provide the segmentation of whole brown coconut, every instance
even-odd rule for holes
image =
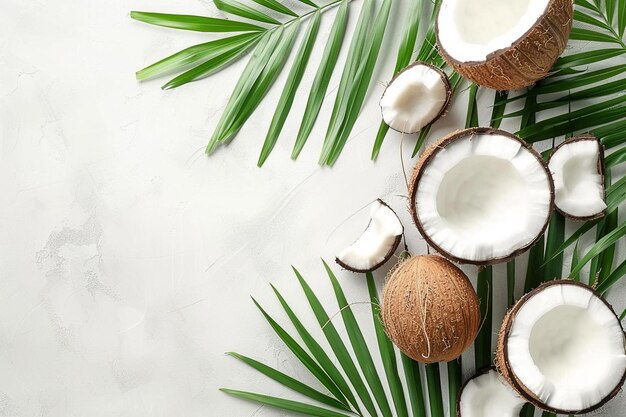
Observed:
[[[449,30],[456,23],[441,19],[443,9],[453,2],[461,2],[469,0],[443,0],[436,22],[437,41],[439,50],[444,59],[453,69],[466,78],[482,86],[498,90],[515,90],[529,86],[548,75],[557,58],[562,54],[567,44],[573,21],[573,0],[549,0],[544,11],[522,36],[511,40],[510,45],[497,50],[490,50],[485,59],[471,60],[459,60],[451,50],[454,43],[447,45],[441,40],[442,32]]]
[[[432,255],[412,256],[403,261],[392,271],[384,289],[382,309],[382,318],[387,334],[403,353],[419,362],[430,363],[455,359],[472,344],[478,332],[480,320],[479,300],[468,278],[460,269],[444,258]]]

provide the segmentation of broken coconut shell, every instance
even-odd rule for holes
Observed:
[[[548,75],[557,58],[561,55],[567,44],[573,21],[573,0],[553,0],[517,2],[501,2],[501,4],[491,4],[492,13],[500,12],[507,17],[508,21],[502,16],[485,16],[489,11],[476,11],[470,9],[484,7],[484,2],[477,0],[443,0],[436,21],[436,32],[439,51],[447,63],[461,75],[482,86],[498,90],[517,90],[531,85]],[[482,38],[474,34],[484,29]],[[484,24],[487,19],[492,20],[490,24]],[[500,26],[491,24],[499,20]],[[466,9],[458,10],[461,6]]]
[[[617,395],[626,379],[626,339],[619,319],[608,302],[590,286],[573,280],[555,280],[543,284],[523,296],[506,314],[499,333],[496,355],[496,367],[510,385],[527,401],[544,410],[557,414],[583,414],[597,409]],[[607,352],[598,351],[585,345],[595,338],[607,340],[616,351],[610,359]],[[598,373],[599,361],[609,361],[600,371],[603,377],[613,379],[613,383],[602,386]],[[530,377],[538,372],[546,381],[538,384]],[[516,322],[524,315],[537,316],[524,318],[533,324],[523,323],[516,327]],[[529,337],[521,343],[510,345],[513,337]],[[554,406],[554,402],[565,403],[580,403],[575,407]],[[576,341],[577,337],[584,345],[576,347],[578,351],[569,351]],[[594,401],[583,398],[583,394],[602,396]],[[519,356],[520,345],[527,351]],[[591,332],[582,337],[575,332]],[[534,338],[533,333],[539,325],[541,327]],[[525,385],[535,385],[537,392]],[[558,372],[569,372],[573,374],[559,375]],[[512,360],[511,354],[517,355],[516,361]],[[556,365],[549,360],[563,362]],[[520,370],[526,374],[522,378],[519,374]],[[593,325],[593,330],[583,327]],[[559,376],[561,380],[555,381],[555,375]],[[535,346],[538,342],[545,346]],[[571,310],[558,310],[563,307]],[[523,335],[524,330],[530,335]],[[580,384],[576,378],[581,378]]]
[[[474,341],[479,329],[480,313],[478,298],[467,276],[456,266],[444,258],[434,255],[419,255],[401,261],[390,273],[384,288],[381,312],[382,321],[389,337],[404,354],[419,362],[428,363],[453,360],[461,355]]]
[[[554,185],[545,160],[530,145],[509,132],[490,128],[472,128],[451,133],[430,146],[419,159],[412,174],[409,187],[409,210],[420,233],[431,247],[447,258],[457,262],[479,265],[488,265],[509,261],[530,248],[546,230],[554,205]]]

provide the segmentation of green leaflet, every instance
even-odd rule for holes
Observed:
[[[428,396],[430,408],[430,417],[444,417],[444,412],[442,394],[439,363],[434,363],[426,365],[426,372],[428,392]]]
[[[311,87],[303,117],[292,153],[291,158],[296,159],[303,148],[311,132],[316,121],[334,69],[336,64],[345,32],[348,14],[348,0],[342,0],[331,29],[328,41],[325,46],[320,64]]]
[[[154,25],[177,29],[205,32],[233,32],[256,31],[263,31],[264,28],[253,24],[226,19],[213,18],[201,16],[170,14],[135,11],[130,11],[130,17],[136,20],[146,23]]]
[[[370,395],[343,341],[322,305],[307,283],[297,270],[293,269],[301,286],[319,324],[343,370],[355,389],[356,393],[359,397],[370,415],[374,417],[378,415]]]
[[[575,275],[580,272],[585,265],[592,259],[596,257],[600,253],[605,250],[616,242],[621,238],[626,235],[626,223],[624,223],[618,227],[607,234],[596,242],[592,247],[580,260],[573,268],[571,274]]]
[[[261,35],[257,33],[245,33],[192,46],[159,61],[137,72],[135,77],[139,80],[145,80],[163,75],[186,68],[200,61],[206,61],[221,55],[245,45],[248,45]]]
[[[392,416],[391,410],[382,384],[365,339],[356,319],[342,289],[332,271],[324,261],[324,266],[331,282],[346,330],[358,363],[365,378],[383,416],[388,417]]]
[[[214,3],[218,9],[224,12],[260,22],[276,25],[280,25],[280,22],[266,14],[248,6],[235,0],[213,0]]]
[[[384,0],[370,28],[368,24],[370,20],[368,14],[370,13],[368,4],[373,4],[373,0],[366,0],[356,30],[356,35],[348,53],[347,65],[339,87],[337,97],[327,132],[320,159],[320,164],[333,165],[341,152],[358,117],[368,90],[381,46],[389,16],[392,0]],[[349,89],[345,95],[349,82]]]
[[[392,343],[389,339],[383,327],[379,305],[380,303],[373,275],[367,272],[366,278],[370,300],[372,304],[372,316],[382,362],[390,391],[395,408],[395,412],[394,416],[401,417],[408,417],[408,413],[406,401],[402,385],[398,371],[395,349]]]
[[[478,273],[477,284],[477,295],[480,301],[481,325],[480,330],[475,341],[475,369],[482,369],[491,366],[492,360],[492,351],[491,347],[492,337],[492,305],[493,297],[492,270],[492,266],[486,266]]]
[[[221,391],[234,396],[260,403],[277,408],[316,417],[348,417],[347,415],[330,410],[296,401],[288,400],[275,397],[247,392],[222,388]]]
[[[267,134],[263,146],[257,165],[261,167],[273,149],[281,132],[294,100],[297,89],[301,81],[312,51],[319,29],[321,18],[321,13],[317,11],[310,23],[306,34],[296,54],[296,58],[290,71]]]
[[[245,363],[261,373],[283,385],[315,401],[318,401],[335,408],[341,409],[348,412],[351,412],[350,408],[333,398],[326,395],[291,377],[277,370],[255,360],[240,354],[234,352],[230,352],[227,354]]]
[[[426,408],[420,372],[420,364],[402,353],[400,354],[404,372],[406,385],[409,397],[413,417],[426,417]]]

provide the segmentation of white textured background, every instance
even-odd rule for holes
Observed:
[[[162,80],[140,84],[134,80],[134,71],[188,45],[209,39],[210,35],[155,28],[130,20],[129,9],[216,15],[213,5],[194,0],[88,1],[1,0],[0,15],[0,416],[84,417],[113,416],[279,416],[283,413],[228,397],[217,390],[223,386],[298,398],[223,353],[232,349],[261,360],[316,386],[315,382],[273,334],[248,297],[254,294],[279,321],[287,323],[267,283],[277,284],[310,328],[318,328],[289,267],[296,265],[334,313],[336,306],[319,258],[331,260],[336,252],[354,239],[367,222],[364,206],[381,196],[403,215],[412,252],[426,250],[404,209],[406,188],[400,166],[399,136],[390,134],[377,164],[368,160],[379,119],[376,98],[382,91],[382,83],[375,87],[350,143],[334,169],[320,169],[316,162],[332,100],[325,102],[320,121],[298,163],[288,159],[305,100],[298,100],[276,149],[262,170],[254,166],[280,89],[275,88],[230,147],[207,159],[202,151],[243,66],[243,61],[207,80],[164,93],[158,88]],[[368,295],[361,276],[338,273],[351,301],[365,301]],[[504,308],[504,266],[497,266],[495,280],[494,332]],[[465,99],[460,95],[455,109],[437,129],[441,134],[463,124]],[[626,400],[622,394],[596,415],[623,417]],[[624,283],[609,296],[619,312],[626,306]],[[390,50],[387,64],[374,75],[381,83],[388,78],[396,54]],[[369,307],[361,304],[353,308],[364,321],[372,346]],[[394,9],[387,41],[398,37],[400,11]],[[304,95],[309,88],[313,71],[307,72],[301,88]],[[332,12],[324,20],[321,39],[327,36]],[[518,284],[522,283],[525,261],[519,261]],[[405,139],[405,155],[411,151],[415,138]],[[312,63],[320,60],[321,42],[313,52]],[[465,374],[471,373],[472,354],[467,355]],[[483,94],[484,109],[491,103],[491,94]],[[474,281],[477,270],[464,268]],[[619,261],[625,257],[621,241]],[[490,110],[481,111],[484,123]]]

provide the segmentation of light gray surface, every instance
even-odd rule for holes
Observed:
[[[317,328],[289,266],[297,265],[332,312],[337,310],[319,258],[331,261],[338,250],[353,240],[365,225],[367,212],[360,209],[380,196],[401,213],[413,253],[426,251],[404,208],[406,190],[400,164],[399,135],[391,133],[376,164],[368,160],[379,117],[376,101],[396,59],[391,51],[387,64],[375,74],[377,85],[343,155],[334,169],[320,169],[316,163],[332,101],[324,103],[321,120],[297,164],[288,158],[305,100],[298,100],[275,151],[261,171],[254,166],[280,89],[275,88],[231,146],[206,159],[202,151],[242,68],[241,62],[207,80],[166,93],[158,89],[161,81],[138,84],[133,71],[183,47],[211,38],[207,35],[149,27],[129,20],[129,9],[202,14],[215,13],[213,6],[191,0],[175,2],[160,0],[126,2],[3,0],[0,12],[0,358],[0,416],[125,416],[280,416],[286,414],[230,398],[216,389],[224,386],[296,397],[223,354],[231,349],[255,357],[316,386],[315,382],[276,338],[247,296],[254,295],[283,323],[287,323],[268,286],[270,281],[281,289],[310,328]],[[362,277],[339,272],[350,301],[367,301],[367,293]],[[504,266],[497,266],[495,280],[494,330],[504,310]],[[456,107],[435,132],[442,134],[464,123],[465,95],[459,96]],[[626,402],[622,394],[596,415],[622,417]],[[355,312],[366,324],[368,340],[374,344],[368,305],[354,305]],[[619,312],[626,306],[624,284],[609,296]],[[416,138],[408,137],[404,139],[407,169],[413,164],[407,158]],[[306,92],[312,81],[312,71],[306,73],[302,91]],[[327,37],[331,13],[325,19],[320,33]],[[392,23],[389,37],[398,37],[398,25]],[[519,264],[519,284],[524,272],[524,256]],[[492,97],[485,93],[481,98],[486,109]],[[471,354],[467,356],[465,374],[471,372]],[[312,62],[319,61],[320,45],[313,52]],[[399,10],[393,11],[392,22],[399,22]],[[464,268],[474,280],[475,268]],[[488,110],[480,114],[485,122]]]

